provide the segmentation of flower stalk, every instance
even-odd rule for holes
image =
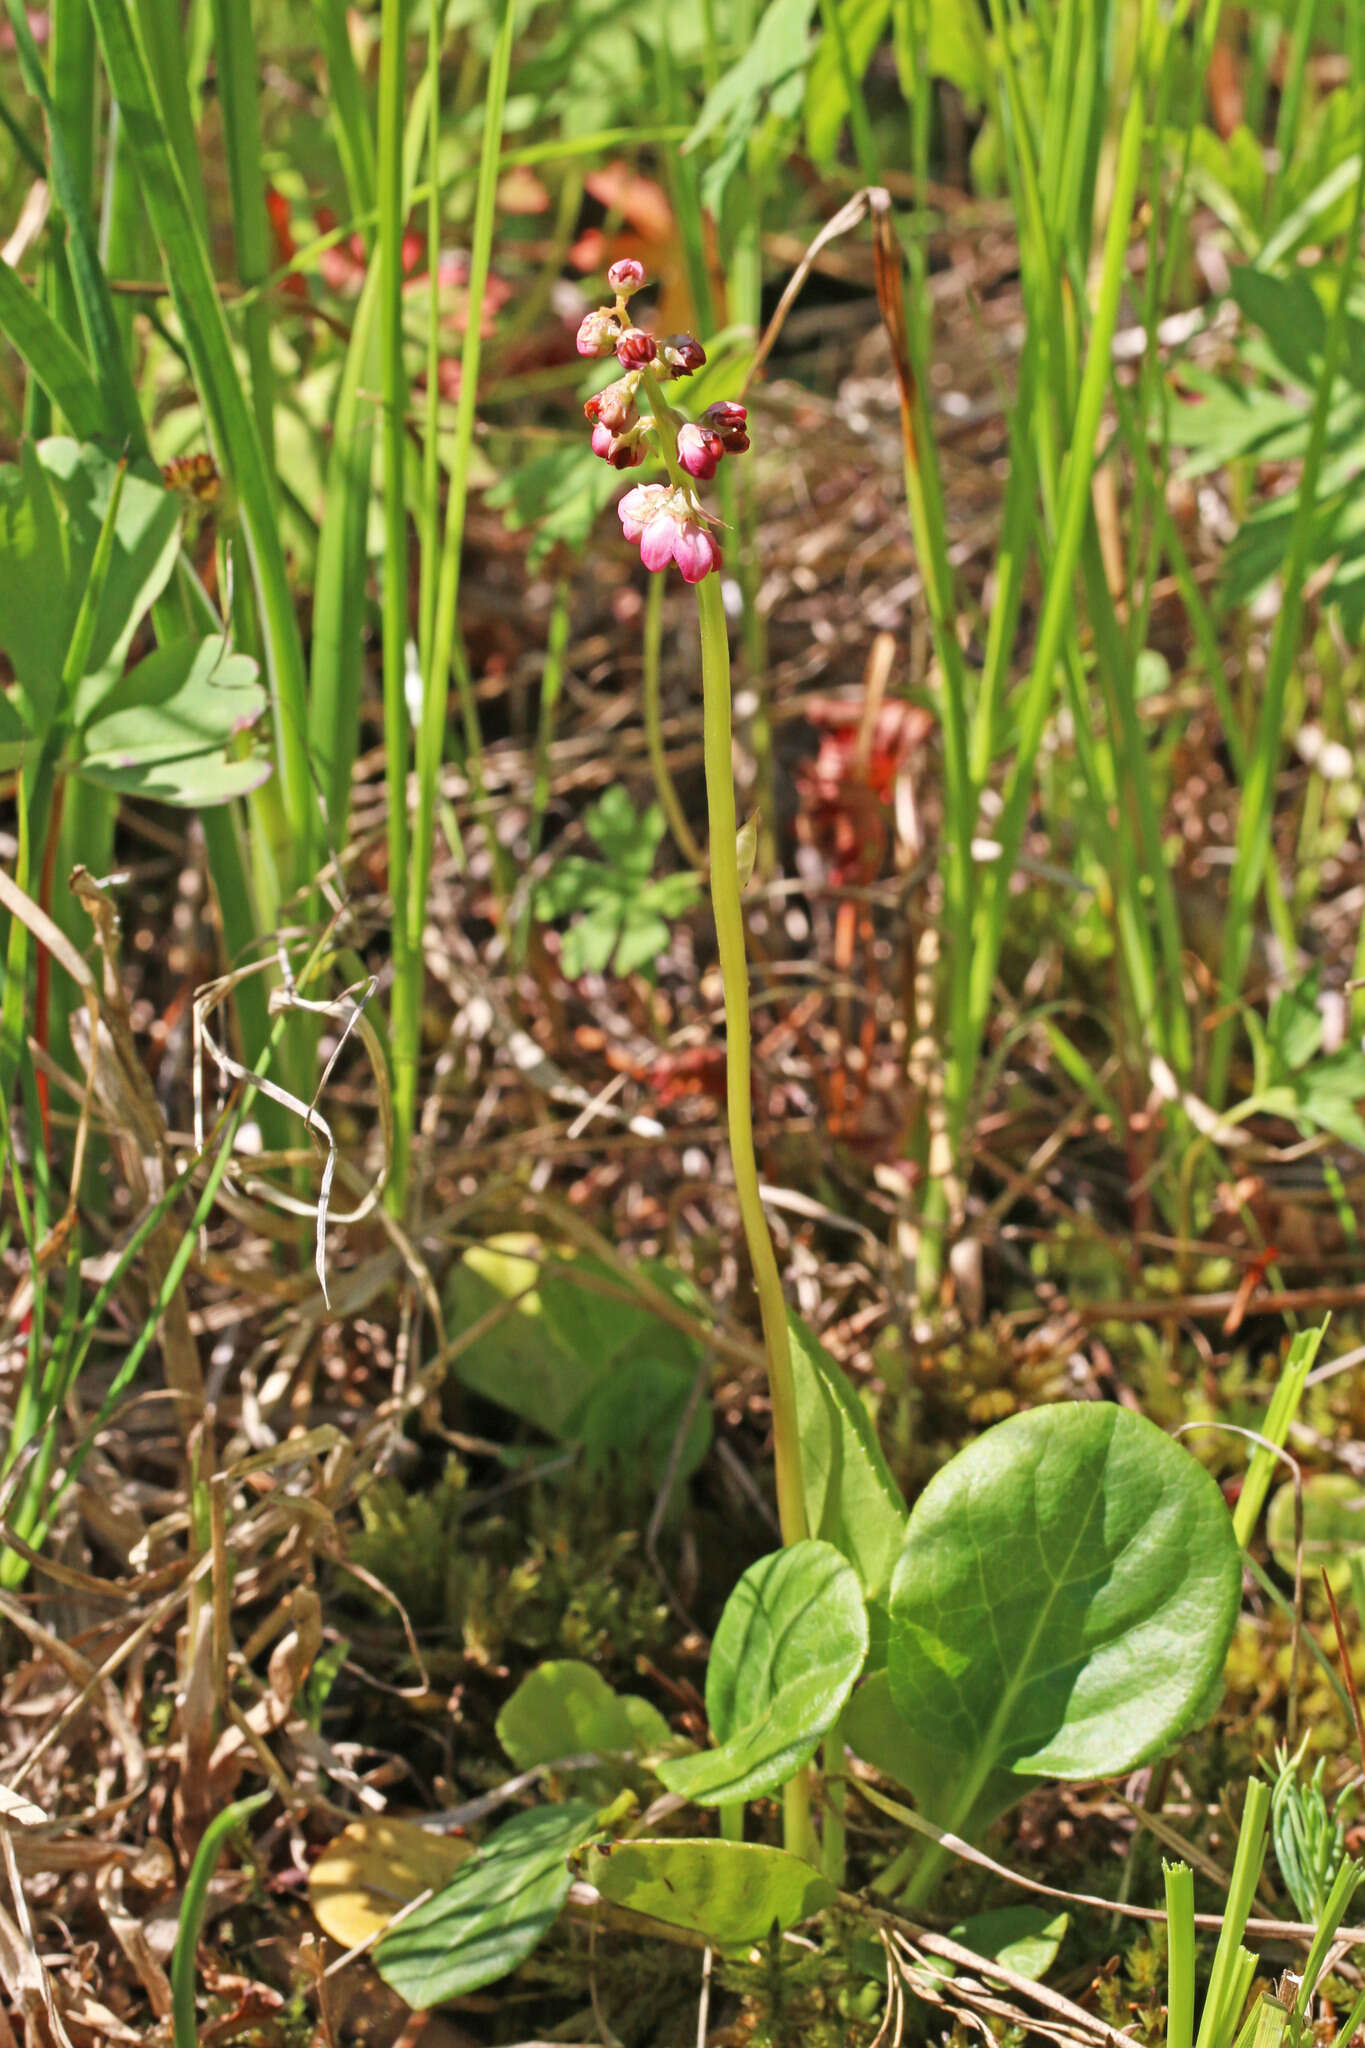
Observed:
[[[578,331],[578,351],[593,358],[614,355],[624,374],[586,402],[594,452],[617,468],[635,468],[653,451],[667,468],[668,484],[636,485],[617,507],[625,538],[638,545],[644,566],[657,574],[672,562],[697,593],[702,662],[704,763],[708,810],[710,888],[722,979],[726,1037],[727,1120],[736,1193],[760,1311],[773,1425],[775,1478],[780,1528],[785,1546],[808,1536],[789,1326],[778,1264],[765,1213],[753,1135],[750,1003],[735,799],[729,638],[720,581],[721,549],[696,492],[696,482],[712,480],[723,459],[749,449],[746,408],[734,401],[714,402],[693,422],[671,406],[662,386],[689,378],[706,360],[700,342],[686,334],[657,338],[631,321],[627,301],[644,281],[643,267],[627,259],[607,273],[616,303],[587,314]],[[784,1840],[789,1851],[815,1860],[809,1772],[803,1768],[784,1787]],[[650,747],[658,778],[661,748]],[[828,1848],[838,1854],[837,1825]],[[650,408],[644,416],[636,408],[641,396]]]
[[[737,851],[737,827],[733,777],[729,641],[719,579],[708,576],[696,585],[702,650],[705,780],[707,786],[711,893],[722,978],[726,1024],[727,1118],[736,1193],[760,1307],[773,1419],[774,1455],[779,1518],[784,1544],[799,1542],[808,1534],[801,1470],[799,1434],[786,1307],[776,1258],[763,1207],[753,1136],[751,1093],[751,1033],[748,976]]]

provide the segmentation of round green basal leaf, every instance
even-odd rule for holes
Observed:
[[[1038,1982],[1052,1966],[1069,1925],[1069,1915],[1051,1906],[1022,1904],[980,1913],[950,1929],[952,1938],[981,1958],[998,1962],[1018,1976]]]
[[[775,1791],[801,1768],[840,1715],[868,1652],[869,1631],[861,1586],[855,1571],[831,1544],[809,1539],[759,1561],[742,1576],[728,1600],[713,1642],[706,1684],[707,1711],[717,1748],[661,1763],[658,1774],[668,1790],[707,1805],[738,1803]]]
[[[585,1754],[637,1754],[658,1749],[673,1740],[664,1717],[642,1696],[619,1696],[590,1665],[576,1660],[552,1660],[541,1664],[522,1681],[497,1718],[496,1733],[505,1752],[519,1771]]]
[[[964,1833],[978,1828],[1020,1796],[1019,1775],[1085,1779],[1125,1771],[1163,1751],[1196,1724],[1222,1669],[1240,1601],[1241,1563],[1230,1516],[1215,1482],[1191,1456],[1148,1421],[1113,1404],[1049,1406],[1005,1421],[953,1459],[932,1481],[913,1510],[892,1584],[888,1668],[891,1700],[916,1737],[906,1751],[904,1777],[930,1819]]]
[[[644,1840],[589,1849],[579,1861],[582,1874],[607,1900],[670,1925],[688,1929],[721,1948],[736,1948],[765,1939],[775,1925],[783,1931],[821,1910],[838,1896],[836,1887],[802,1859],[777,1848],[718,1840]]]
[[[1311,1474],[1303,1483],[1303,1568],[1305,1584],[1321,1592],[1321,1571],[1325,1569],[1334,1593],[1341,1593],[1350,1582],[1351,1558],[1365,1554],[1365,1484],[1346,1473]],[[1294,1483],[1289,1480],[1276,1490],[1268,1509],[1266,1531],[1268,1544],[1277,1565],[1291,1578],[1296,1570]]]
[[[375,1964],[387,1984],[414,2009],[425,2009],[479,1988],[508,1974],[531,1952],[556,1920],[573,1878],[568,1859],[597,1826],[597,1808],[579,1801],[536,1807],[519,1814],[494,1831],[444,1888],[385,1937],[375,1951]]]

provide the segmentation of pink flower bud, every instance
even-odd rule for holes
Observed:
[[[615,348],[618,329],[614,314],[605,309],[597,309],[587,314],[581,322],[577,333],[576,344],[579,355],[587,357],[600,357],[611,354]]]
[[[618,294],[625,296],[642,286],[645,280],[644,266],[635,258],[623,258],[612,264],[607,272],[607,284]]]
[[[686,520],[676,525],[672,551],[673,557],[685,581],[691,584],[699,583],[706,575],[721,567],[721,551],[708,529],[695,520]]]
[[[654,361],[656,354],[656,345],[652,334],[639,328],[631,327],[621,332],[616,341],[616,353],[621,364],[627,370],[644,368]]]
[[[693,335],[681,333],[664,337],[658,344],[659,356],[675,377],[685,377],[691,375],[706,363],[705,349]]]
[[[635,417],[635,379],[623,378],[615,381],[587,400],[584,407],[585,416],[594,424],[600,423],[615,433],[622,432],[631,425]]]
[[[645,527],[649,524],[665,501],[671,499],[671,493],[667,486],[656,484],[635,486],[621,498],[617,507],[624,538],[633,543],[639,543]]]
[[[725,450],[732,453],[745,452],[751,444],[746,429],[747,412],[745,407],[733,401],[719,401],[706,408],[700,422],[719,436]]]
[[[682,469],[695,478],[705,480],[713,477],[724,452],[724,444],[720,435],[709,427],[692,422],[685,422],[679,430],[677,436],[677,458]]]
[[[616,469],[625,469],[639,465],[644,460],[645,450],[638,440],[613,433],[605,424],[599,423],[592,429],[591,444],[593,453],[608,462]]]

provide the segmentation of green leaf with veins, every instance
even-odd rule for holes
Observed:
[[[717,1748],[659,1764],[659,1776],[667,1789],[705,1805],[731,1804],[766,1795],[787,1782],[808,1760],[841,1713],[867,1656],[869,1633],[861,1588],[855,1571],[831,1544],[806,1539],[756,1563],[742,1576],[731,1595],[714,1638],[707,1672],[706,1705]]]
[[[508,1974],[532,1951],[556,1920],[572,1881],[568,1855],[586,1841],[597,1825],[597,1808],[584,1802],[568,1802],[525,1810],[495,1830],[445,1887],[380,1941],[374,1963],[387,1984],[414,2009],[426,2009],[478,1989]]]
[[[665,1923],[691,1930],[723,1950],[735,1950],[766,1939],[774,1926],[784,1930],[810,1917],[835,1900],[836,1887],[798,1856],[773,1847],[720,1840],[643,1840],[588,1848],[578,1860],[584,1876],[607,1900]]]
[[[891,1701],[914,1736],[900,1773],[928,1817],[950,1830],[973,1834],[1021,1795],[1020,1777],[1090,1778],[1126,1771],[1162,1752],[1195,1725],[1221,1672],[1240,1602],[1241,1560],[1228,1510],[1214,1481],[1192,1457],[1144,1418],[1106,1402],[1049,1406],[1001,1423],[952,1460],[930,1483],[912,1511],[892,1586],[888,1672]]]

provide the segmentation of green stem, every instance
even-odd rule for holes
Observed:
[[[196,1965],[198,1941],[206,1910],[210,1882],[223,1849],[231,1833],[274,1795],[267,1791],[241,1799],[224,1808],[208,1826],[200,1842],[183,1896],[171,1969],[174,2048],[195,2048],[199,2038],[196,2020]]]
[[[729,644],[719,579],[712,574],[697,584],[704,700],[704,749],[709,818],[711,891],[723,985],[726,1025],[728,1128],[737,1196],[760,1306],[773,1417],[775,1469],[780,1526],[785,1544],[797,1543],[808,1535],[801,1471],[799,1438],[786,1309],[775,1253],[763,1208],[753,1136],[751,1097],[751,1036],[746,949],[737,858],[737,830],[733,775]]]
[[[821,1838],[821,1866],[826,1877],[841,1888],[844,1884],[846,1867],[846,1801],[844,1724],[841,1718],[826,1737],[822,1751],[823,1787],[823,1814]]]
[[[705,857],[690,827],[668,765],[662,732],[660,700],[663,580],[659,575],[650,578],[645,615],[643,677],[643,715],[649,759],[657,796],[676,843],[685,860],[700,872],[705,872]]]
[[[393,903],[392,940],[394,960],[392,1007],[395,1113],[387,1198],[390,1209],[400,1215],[406,1205],[411,1137],[415,1116],[420,1025],[421,940],[414,960],[408,899],[411,888],[408,789],[411,723],[406,696],[409,561],[406,486],[406,380],[404,367],[401,253],[404,203],[402,146],[406,74],[407,0],[384,0],[381,32],[377,163],[380,343],[385,537],[382,607],[383,679],[389,880]]]

